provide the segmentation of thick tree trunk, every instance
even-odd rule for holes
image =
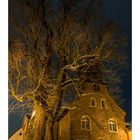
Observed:
[[[50,117],[49,116],[46,122],[46,129],[45,133],[44,140],[53,140],[53,128],[52,130],[53,127],[52,118]]]
[[[31,119],[29,125],[28,132],[26,138],[26,140],[42,140],[44,139],[45,131],[45,120],[46,114],[44,109],[41,105],[37,104],[35,104],[33,113],[31,117]]]
[[[42,108],[41,106],[37,104],[36,106],[35,104],[35,110],[36,112],[34,120],[34,129],[33,140],[42,140],[44,136],[45,128],[45,113],[46,115],[44,108],[43,110],[43,106]]]

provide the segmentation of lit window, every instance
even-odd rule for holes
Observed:
[[[91,100],[91,106],[94,107],[96,106],[96,101],[93,97]]]
[[[81,128],[85,130],[90,130],[90,118],[87,116],[82,116],[81,121]]]
[[[106,107],[106,101],[107,100],[103,99],[101,101],[101,108],[105,109]]]
[[[109,120],[109,131],[113,132],[117,132],[117,125],[115,120]]]

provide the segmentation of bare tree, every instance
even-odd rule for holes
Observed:
[[[78,99],[82,95],[81,86],[87,82],[89,82],[97,86],[103,83],[107,84],[113,81],[116,83],[120,82],[118,75],[114,74],[114,70],[115,66],[119,67],[124,57],[121,53],[118,48],[123,46],[124,39],[117,33],[117,29],[112,22],[107,22],[102,18],[100,18],[100,11],[97,10],[101,8],[101,1],[94,0],[60,0],[56,6],[56,2],[52,7],[52,1],[42,0],[10,0],[9,19],[10,17],[9,28],[10,26],[9,39],[9,94],[18,101],[16,102],[21,104],[17,106],[20,109],[23,105],[23,109],[27,107],[33,110],[32,116],[30,122],[30,126],[27,133],[27,139],[40,140],[45,139],[52,140],[54,139],[53,130],[53,124],[59,110],[64,99],[64,95],[68,94],[67,89],[72,86],[75,90],[75,94]],[[11,105],[10,108],[16,107]]]

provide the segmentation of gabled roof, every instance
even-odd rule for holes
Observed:
[[[88,83],[88,85],[83,92],[80,97],[75,99],[73,102],[69,103],[66,104],[66,102],[61,108],[61,110],[58,115],[57,120],[59,120],[63,118],[68,112],[77,108],[78,107],[80,107],[79,101],[80,103],[83,99],[84,101],[84,98],[92,97],[92,95],[96,97],[99,95],[99,97],[101,97],[102,99],[102,97],[106,99],[109,105],[111,110],[113,111],[115,116],[124,118],[125,114],[126,114],[124,110],[116,103],[108,92],[107,85],[100,85],[100,90],[98,91],[94,91],[90,85]]]
[[[105,95],[109,101],[110,102],[110,106],[112,109],[113,110],[118,110],[124,117],[126,114],[126,112],[116,103],[110,95],[109,93],[105,93]],[[112,105],[113,105],[113,106],[112,107]]]
[[[21,127],[18,131],[17,129],[17,132],[12,135],[9,140],[23,140],[23,129]]]
[[[64,117],[69,111],[69,109],[67,108],[62,108],[57,116],[56,121],[58,121]]]

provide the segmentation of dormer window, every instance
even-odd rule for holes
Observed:
[[[106,100],[105,99],[101,99],[101,108],[104,109],[106,108]]]
[[[81,129],[84,130],[90,130],[91,129],[90,126],[90,118],[86,115],[87,116],[83,115],[81,118]]]
[[[112,132],[117,132],[117,124],[116,120],[112,119],[111,118],[108,122],[109,127],[109,131]]]
[[[91,106],[94,107],[96,106],[96,102],[95,98],[91,98]]]

